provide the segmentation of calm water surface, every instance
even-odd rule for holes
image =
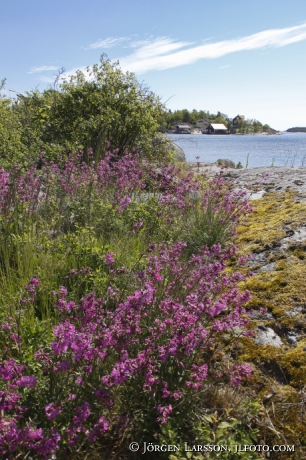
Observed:
[[[302,166],[306,167],[306,133],[284,133],[281,135],[181,135],[170,134],[169,137],[180,147],[184,150],[187,162],[196,162],[196,156],[200,157],[199,162],[214,163],[220,158],[226,158],[232,160],[237,164],[240,160],[244,168],[248,162],[248,167],[275,166],[294,166],[298,167]]]

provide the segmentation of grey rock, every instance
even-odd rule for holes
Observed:
[[[289,227],[285,226],[283,228],[286,233],[286,238],[289,237],[290,237],[295,234],[294,230]]]
[[[182,148],[181,148],[175,144],[173,144],[172,149],[175,152],[176,158],[178,161],[185,162],[186,160],[185,154]]]
[[[300,314],[305,314],[306,312],[306,306],[304,305],[300,305],[297,307],[291,308],[291,309],[286,311],[286,314],[294,318],[296,316]]]
[[[280,347],[284,344],[283,343],[279,336],[270,328],[263,325],[259,325],[256,330],[256,334],[255,343],[259,345],[265,346],[266,345],[271,345],[276,347]]]
[[[270,263],[261,267],[258,271],[259,272],[267,271],[271,272],[269,271],[274,271],[275,269],[275,262],[271,262],[273,263]]]
[[[289,344],[293,346],[296,346],[298,342],[297,339],[299,336],[296,332],[290,331],[286,334],[286,339]]]
[[[286,311],[285,313],[289,316],[292,317],[294,317],[298,315],[303,312],[303,307],[299,306]]]
[[[250,191],[248,195],[248,198],[250,201],[255,200],[261,199],[266,192],[266,190],[259,190],[261,191],[253,192],[255,191]]]
[[[306,167],[261,167],[257,168],[246,168],[234,171],[239,175],[236,181],[239,186],[246,186],[247,188],[258,187],[262,186],[266,188],[266,191],[270,192],[290,189],[298,191],[301,194],[306,194]],[[304,199],[302,196],[299,200]],[[269,177],[266,177],[268,173]]]
[[[253,254],[253,258],[248,262],[248,266],[251,268],[265,265],[267,264],[265,251],[260,253],[255,253]]]
[[[218,159],[215,164],[219,166],[225,166],[227,168],[235,168],[235,164],[232,160],[226,159]]]
[[[296,195],[298,196],[294,197],[294,201],[298,203],[305,202],[306,202],[306,198],[305,194],[303,195]]]
[[[292,233],[293,232],[289,232],[292,234],[289,236],[287,236],[280,241],[282,247],[287,246],[288,243],[297,242],[301,242],[305,240],[306,238],[306,227],[301,227],[297,229]]]
[[[261,313],[258,311],[254,311],[252,315],[252,319],[255,319],[263,321],[269,321],[274,320],[274,316],[270,313],[269,312]]]

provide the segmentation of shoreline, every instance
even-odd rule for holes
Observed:
[[[210,176],[221,173],[227,181],[235,181],[238,188],[243,187],[249,189],[250,191],[255,188],[257,191],[251,199],[261,198],[265,193],[274,192],[282,192],[290,190],[298,192],[298,196],[302,201],[306,201],[306,167],[286,167],[278,166],[262,167],[244,168],[240,169],[219,167],[215,164],[205,164],[192,162],[188,164],[193,172],[206,173]]]
[[[195,163],[198,156],[200,162],[207,163],[211,163],[215,162],[220,158],[225,158],[237,163],[241,162],[243,167],[276,166],[293,167],[306,166],[306,135],[303,133],[289,133],[285,132],[281,135],[265,135],[261,134],[235,135],[217,135],[203,136],[195,134],[187,135],[172,135],[164,136],[169,138],[185,152],[186,162]]]
[[[178,136],[199,135],[218,136],[262,136],[262,135],[266,136],[283,135],[285,131],[279,131],[268,133],[270,132],[254,133],[236,133],[216,134],[211,134],[199,132],[183,133],[178,133],[170,131],[166,131],[165,134],[177,135]],[[297,133],[295,132],[290,132],[293,133]]]

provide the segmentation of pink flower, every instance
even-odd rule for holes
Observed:
[[[82,377],[78,376],[75,381],[76,384],[80,386],[84,385],[83,384],[83,380]]]
[[[107,253],[104,258],[106,263],[108,266],[112,265],[115,261],[116,253]]]
[[[173,409],[171,404],[164,406],[159,406],[158,405],[157,410],[161,416],[157,418],[156,421],[161,423],[162,425],[167,424],[168,418],[168,417],[172,412]]]
[[[38,285],[39,287],[40,281],[35,277],[33,277],[30,282],[32,285],[37,287]]]
[[[23,376],[15,382],[20,387],[26,387],[28,388],[35,387],[37,383],[37,379],[36,377],[28,376]]]
[[[163,279],[163,278],[159,273],[155,273],[154,275],[154,279],[157,281],[162,281]]]
[[[49,404],[45,407],[45,412],[48,419],[52,420],[56,418],[62,411],[61,406],[57,407],[58,408],[54,407],[54,403],[53,402]]]
[[[143,224],[143,223],[141,219],[138,219],[140,220],[136,223],[134,225],[135,228],[140,228]]]

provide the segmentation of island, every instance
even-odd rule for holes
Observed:
[[[295,133],[299,132],[306,133],[306,127],[292,127],[294,128],[290,128],[285,131],[288,132],[295,132]]]
[[[164,111],[159,120],[160,125],[158,129],[162,132],[177,134],[281,134],[281,132],[271,128],[268,124],[264,124],[257,120],[253,119],[249,119],[244,115],[238,114],[233,118],[219,111],[217,114],[212,114],[208,111],[201,110],[199,111],[195,110],[189,111],[186,109],[181,110],[176,110],[173,112],[170,110]]]

